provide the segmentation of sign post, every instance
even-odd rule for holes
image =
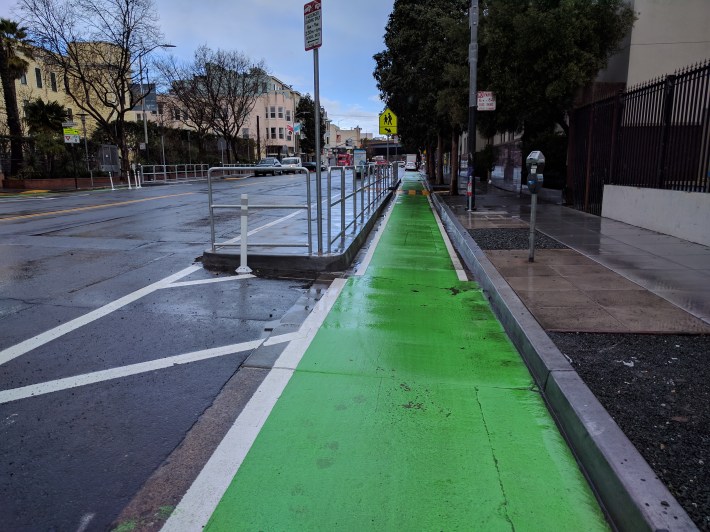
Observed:
[[[322,255],[323,251],[322,232],[322,198],[321,175],[321,136],[320,127],[321,123],[319,89],[319,74],[318,49],[322,44],[322,19],[321,0],[314,0],[304,5],[304,42],[306,51],[313,50],[314,72],[315,141],[316,159],[316,206],[318,245],[317,243],[318,254]]]
[[[386,108],[379,116],[379,134],[387,134],[387,161],[389,164],[389,141],[390,135],[396,135],[398,132],[398,121],[397,116],[388,108]]]

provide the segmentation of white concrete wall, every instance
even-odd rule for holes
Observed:
[[[631,34],[629,65],[627,83],[629,87],[656,77],[670,74],[678,69],[710,59],[710,0],[634,0],[633,7],[638,17]]]
[[[662,190],[611,185],[604,185],[602,216],[608,218],[701,244],[710,246],[710,194]]]

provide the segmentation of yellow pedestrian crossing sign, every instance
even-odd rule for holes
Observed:
[[[397,116],[387,107],[379,116],[379,134],[392,135],[396,135],[398,132],[397,120]]]

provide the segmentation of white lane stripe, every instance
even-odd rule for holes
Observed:
[[[289,344],[276,362],[278,367],[272,369],[244,408],[237,419],[167,521],[161,530],[182,532],[200,530],[205,526],[242,463],[271,411],[288,383],[294,371],[291,367],[296,367],[347,281],[343,279],[336,279],[299,329],[304,334],[303,338]],[[286,365],[290,369],[281,369]]]
[[[459,281],[469,281],[468,277],[454,249],[433,203],[431,199],[427,196],[431,208],[436,220],[439,229],[457,275]]]
[[[192,352],[140,363],[84,374],[26,386],[24,387],[0,391],[0,404],[27,398],[106,381],[179,365],[255,349],[263,343],[263,339]]]
[[[80,327],[107,315],[149,294],[202,268],[200,265],[193,265],[163,279],[136,291],[86,314],[35,336],[13,346],[0,351],[0,365],[5,363],[51,341],[60,337]]]
[[[175,282],[165,286],[161,287],[161,289],[190,286],[223,282],[254,278],[256,277],[251,274],[243,274],[227,277],[223,277],[208,279],[197,280],[180,282]]]
[[[394,207],[395,201],[392,201],[376,234],[362,262],[359,266],[354,274],[356,276],[362,276],[366,271],[371,261],[377,246],[384,232]]]
[[[296,216],[302,212],[300,210],[293,213],[254,229],[248,232],[246,236],[250,236],[270,227],[276,225]],[[229,244],[239,242],[241,239],[241,235],[232,239],[225,241],[225,243]]]

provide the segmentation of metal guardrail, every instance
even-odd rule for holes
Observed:
[[[302,204],[248,204],[248,195],[243,194],[239,205],[214,203],[212,180],[218,173],[222,178],[238,170],[233,167],[215,167],[208,170],[207,175],[211,244],[211,249],[214,254],[219,248],[240,247],[241,260],[240,273],[250,271],[247,265],[248,246],[296,247],[305,248],[309,256],[314,254],[313,209],[311,174],[305,167],[291,168],[297,173],[303,173],[306,178],[306,201]],[[327,253],[332,254],[332,244],[340,238],[345,238],[349,229],[356,233],[358,226],[363,226],[398,181],[398,169],[396,165],[367,164],[367,166],[329,167],[325,173],[327,198],[316,198],[318,208],[322,201],[327,201],[326,217],[327,221]],[[248,217],[251,211],[260,209],[277,209],[304,210],[307,214],[307,241],[286,243],[268,242],[248,243]],[[215,219],[215,210],[239,210],[241,217],[240,236],[223,242],[216,242]],[[318,255],[322,255],[323,232],[322,223],[317,223],[316,235]],[[333,174],[340,172],[340,196],[332,198]],[[340,230],[333,238],[332,231],[334,206],[339,212],[339,224]],[[238,167],[239,172],[246,171],[252,173],[256,170],[265,171],[279,170],[278,167],[245,167]],[[346,189],[346,170],[352,170],[352,189]],[[352,211],[349,217],[346,208],[347,202],[352,199]],[[316,213],[320,213],[321,209],[317,208]]]
[[[188,181],[198,179],[207,179],[208,164],[178,164],[174,165],[145,165],[139,166],[140,183],[146,183],[161,182],[166,183],[171,182]]]
[[[243,193],[240,205],[226,204],[214,204],[213,197],[212,178],[214,174],[219,172],[223,178],[225,173],[240,173],[244,171],[253,172],[257,170],[264,171],[278,171],[277,167],[252,166],[235,168],[236,167],[214,167],[209,169],[207,175],[211,241],[212,252],[216,252],[218,248],[240,246],[242,251],[242,267],[246,268],[247,237],[248,229],[248,214],[250,209],[287,209],[304,210],[309,214],[311,210],[311,196],[310,175],[308,169],[301,167],[291,169],[298,173],[305,173],[306,181],[306,204],[274,204],[248,205],[248,195]],[[215,209],[239,209],[242,216],[240,242],[236,244],[235,240],[216,243],[214,216]],[[260,246],[298,247],[307,247],[309,256],[312,252],[313,242],[311,223],[311,218],[308,214],[307,230],[308,234],[307,243],[294,243],[290,244],[276,243],[259,243]]]
[[[327,212],[327,252],[332,253],[332,244],[340,238],[344,238],[348,229],[356,230],[359,217],[361,225],[365,222],[364,217],[366,213],[372,213],[377,206],[384,198],[387,192],[397,180],[398,168],[396,164],[388,165],[369,164],[365,166],[333,166],[327,168],[327,194],[329,198]],[[332,177],[333,171],[340,172],[341,193],[340,197],[333,201],[332,196]],[[340,230],[333,238],[332,234],[332,209],[340,204]],[[346,201],[351,197],[353,201],[353,213],[351,221],[346,223]],[[352,190],[346,194],[345,175],[346,170],[352,170]],[[360,193],[360,210],[358,214],[357,194]],[[357,186],[358,174],[362,174],[360,186]],[[367,202],[364,198],[367,193]]]

